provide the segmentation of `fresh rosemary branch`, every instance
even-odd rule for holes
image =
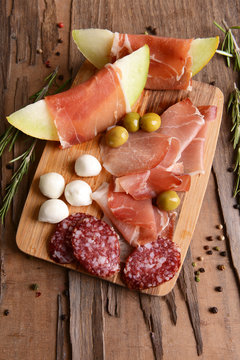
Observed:
[[[36,138],[31,145],[28,150],[18,157],[10,161],[10,163],[14,162],[20,159],[22,160],[20,165],[12,177],[9,184],[6,187],[6,193],[3,199],[3,204],[0,210],[0,215],[2,223],[4,222],[4,219],[9,208],[11,204],[12,200],[15,195],[19,185],[24,175],[28,172],[29,166],[32,161],[34,161],[34,149],[37,142]]]
[[[8,210],[19,186],[23,177],[28,171],[30,163],[34,161],[34,149],[38,140],[34,138],[34,140],[28,149],[22,154],[11,160],[9,163],[13,163],[17,161],[22,160],[18,168],[13,175],[10,181],[5,190],[6,192],[4,197],[2,206],[0,210],[0,216],[2,223],[3,223]],[[0,140],[0,157],[6,147],[10,142],[9,151],[12,149],[18,135],[19,131],[12,126],[10,126],[2,136]],[[52,73],[44,80],[49,82],[39,91],[31,97],[35,102],[43,98],[48,92],[50,88],[53,84],[58,72],[58,66],[53,73]],[[57,92],[60,92],[58,87]]]
[[[232,121],[232,126],[231,131],[233,134],[233,139],[232,137],[233,144],[233,148],[236,152],[236,157],[234,171],[235,172],[237,177],[233,193],[234,197],[236,197],[240,192],[240,91],[237,87],[235,83],[234,84],[234,90],[231,94],[229,100],[227,110],[232,112],[231,113]]]
[[[233,148],[236,153],[236,158],[235,162],[234,171],[236,174],[236,181],[234,185],[233,192],[233,196],[236,197],[240,192],[240,91],[234,82],[234,90],[230,95],[228,104],[227,109],[228,112],[231,112],[232,124],[231,132],[233,133],[232,141],[233,143]],[[222,45],[221,50],[217,50],[216,52],[222,55],[226,56],[227,62],[227,66],[230,67],[231,57],[234,61],[234,70],[240,73],[240,49],[236,40],[232,32],[232,29],[240,29],[240,26],[235,26],[229,27],[225,21],[222,21],[224,28],[220,25],[214,21],[214,23],[225,35]]]
[[[0,157],[1,157],[7,145],[10,143],[9,152],[10,150],[11,152],[10,147],[11,149],[16,139],[18,134],[18,130],[12,126],[10,126],[1,137],[0,140]]]
[[[225,21],[223,19],[222,23],[223,21],[224,28],[220,25],[214,21],[214,23],[225,35],[222,45],[221,50],[216,50],[216,52],[222,55],[226,56],[227,66],[230,67],[230,62],[232,57],[234,60],[234,70],[239,71],[240,71],[240,49],[234,36],[232,32],[233,29],[240,29],[240,26],[235,26],[229,27]]]

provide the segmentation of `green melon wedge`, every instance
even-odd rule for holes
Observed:
[[[75,42],[78,48],[82,53],[93,65],[99,69],[109,62],[110,58],[109,56],[113,41],[114,37],[114,33],[110,32],[109,30],[97,29],[81,29],[79,30],[73,30],[72,35]],[[208,63],[215,53],[219,43],[219,38],[217,35],[216,37],[196,39],[192,41],[190,50],[190,54],[192,57],[192,77],[196,74]]]
[[[40,100],[21,109],[8,116],[7,119],[9,123],[26,134],[33,137],[46,140],[51,140],[55,141],[59,139],[56,128],[52,119],[48,111],[46,103],[44,100]]]
[[[192,76],[196,75],[210,60],[214,55],[218,47],[219,42],[219,38],[217,35],[216,37],[208,38],[200,38],[193,40],[190,50],[189,54],[191,55],[192,59]]]
[[[119,69],[121,86],[127,102],[129,103],[130,107],[136,102],[141,93],[144,88],[147,78],[150,58],[149,53],[149,47],[146,45],[127,56],[116,61],[113,65]],[[45,100],[41,100],[17,111],[7,117],[8,122],[12,125],[28,135],[38,138],[48,140],[58,140],[58,134],[52,118],[48,110]]]

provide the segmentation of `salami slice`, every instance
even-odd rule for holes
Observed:
[[[84,218],[80,223],[79,222],[73,231],[71,240],[72,242],[73,251],[74,255],[81,265],[90,273],[96,276],[104,277],[110,277],[120,270],[120,248],[118,236],[114,230],[108,224],[92,216]]]
[[[59,263],[64,264],[70,263],[74,261],[74,257],[72,247],[71,240],[72,232],[78,222],[81,222],[83,218],[91,216],[83,213],[77,213],[71,215],[63,220],[57,224],[56,229],[50,240],[49,245],[49,252],[50,256],[54,261]]]
[[[128,257],[123,273],[123,278],[127,286],[132,289],[141,290],[157,286],[173,278],[180,266],[180,261],[181,257],[180,250],[175,243],[168,239],[165,239],[158,237],[157,241],[140,246]]]

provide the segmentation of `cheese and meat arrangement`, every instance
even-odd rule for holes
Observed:
[[[114,34],[104,29],[100,34],[102,46],[99,57],[95,56],[95,66],[102,68],[86,81],[60,94],[53,95],[16,112],[7,118],[10,123],[31,135],[49,140],[60,140],[59,151],[93,139],[100,134],[98,145],[100,153],[99,159],[87,153],[80,154],[75,163],[75,172],[79,179],[66,183],[59,168],[59,173],[53,172],[40,175],[39,191],[48,199],[41,206],[37,221],[54,224],[52,234],[46,243],[50,258],[55,262],[61,264],[75,264],[92,275],[109,279],[120,272],[122,280],[129,289],[142,290],[158,286],[174,277],[181,264],[181,250],[172,239],[182,199],[191,186],[191,180],[193,176],[204,174],[203,154],[205,141],[209,122],[214,121],[217,114],[217,106],[206,105],[197,107],[188,97],[170,106],[162,114],[150,113],[140,114],[134,111],[134,104],[141,99],[141,94],[144,88],[152,89],[191,90],[191,79],[195,68],[202,66],[194,59],[198,42],[192,39],[171,39],[145,35]],[[110,175],[108,182],[104,182],[93,191],[85,179],[92,177],[98,177],[103,167]],[[94,202],[101,208],[104,218],[99,219],[81,210],[81,206],[90,206]],[[81,43],[84,31],[78,30],[73,34],[78,46],[87,58],[88,49],[82,50],[85,40]],[[75,207],[76,212],[69,214],[67,203]],[[33,129],[29,131],[29,123],[34,123]],[[43,124],[40,130],[37,121]],[[214,53],[212,49],[208,61]]]

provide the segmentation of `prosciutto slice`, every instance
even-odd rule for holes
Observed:
[[[158,165],[164,158],[172,144],[172,138],[166,135],[161,134],[157,132],[149,133],[142,131],[137,131],[139,132],[129,134],[128,141],[119,148],[111,148],[103,143],[101,145],[101,156],[104,168],[110,173],[115,176],[121,176],[132,173],[148,170]]]
[[[116,185],[115,187],[115,191],[123,191],[131,195],[134,199],[139,200],[147,199],[156,197],[157,194],[163,191],[169,190],[180,191],[188,191],[190,187],[191,181],[190,175],[177,175],[172,172],[167,171],[159,166],[155,168],[148,171],[129,175],[117,178],[115,181]]]
[[[153,210],[155,221],[155,225],[154,229],[146,227],[146,225],[142,226],[132,224],[128,224],[125,220],[127,220],[127,215],[124,217],[122,214],[122,221],[116,218],[111,210],[108,205],[108,198],[111,197],[111,190],[108,183],[103,183],[92,195],[92,199],[96,201],[104,213],[105,216],[110,219],[111,222],[122,235],[123,237],[130,245],[135,247],[146,243],[151,242],[156,240],[158,235],[160,235],[169,223],[169,216],[167,212],[158,210],[157,208],[153,206]],[[141,204],[142,203],[137,201],[135,202]],[[140,204],[139,208],[140,210]]]
[[[183,152],[182,151],[181,160],[184,165],[185,172],[191,175],[204,174],[204,164],[203,160],[204,148],[206,137],[208,122],[215,120],[217,113],[217,106],[201,106],[197,108],[204,117],[205,123],[199,131],[196,136]]]
[[[46,97],[45,99],[49,111],[55,123],[62,148],[66,148],[72,145],[84,142],[93,138],[100,132],[105,130],[110,126],[114,125],[125,113],[127,107],[119,78],[118,69],[112,65],[107,65],[87,81],[62,93]]]
[[[191,100],[187,98],[169,107],[161,116],[161,126],[158,132],[169,136],[176,137],[180,142],[180,152],[181,154],[184,150],[192,141],[196,136],[201,128],[205,124],[204,117],[200,112],[197,107],[192,104]]]
[[[122,235],[127,242],[132,246],[138,246],[139,230],[139,226],[133,226],[116,219],[111,211],[108,206],[108,202],[109,184],[107,183],[103,183],[92,195],[92,199],[97,202],[97,203],[102,210],[105,216],[110,219],[111,222],[117,229]]]
[[[116,219],[123,221],[128,224],[138,226],[149,229],[156,232],[156,225],[154,213],[152,203],[150,199],[137,201],[132,197],[124,193],[117,193],[109,190],[108,202],[108,206],[112,212]]]
[[[111,61],[113,62],[117,59],[122,57],[132,52],[146,44],[149,46],[150,52],[150,64],[147,82],[145,88],[157,90],[172,89],[190,89],[192,73],[191,74],[192,60],[189,54],[190,47],[193,39],[184,39],[166,38],[148,35],[132,35],[115,33],[110,55]]]

